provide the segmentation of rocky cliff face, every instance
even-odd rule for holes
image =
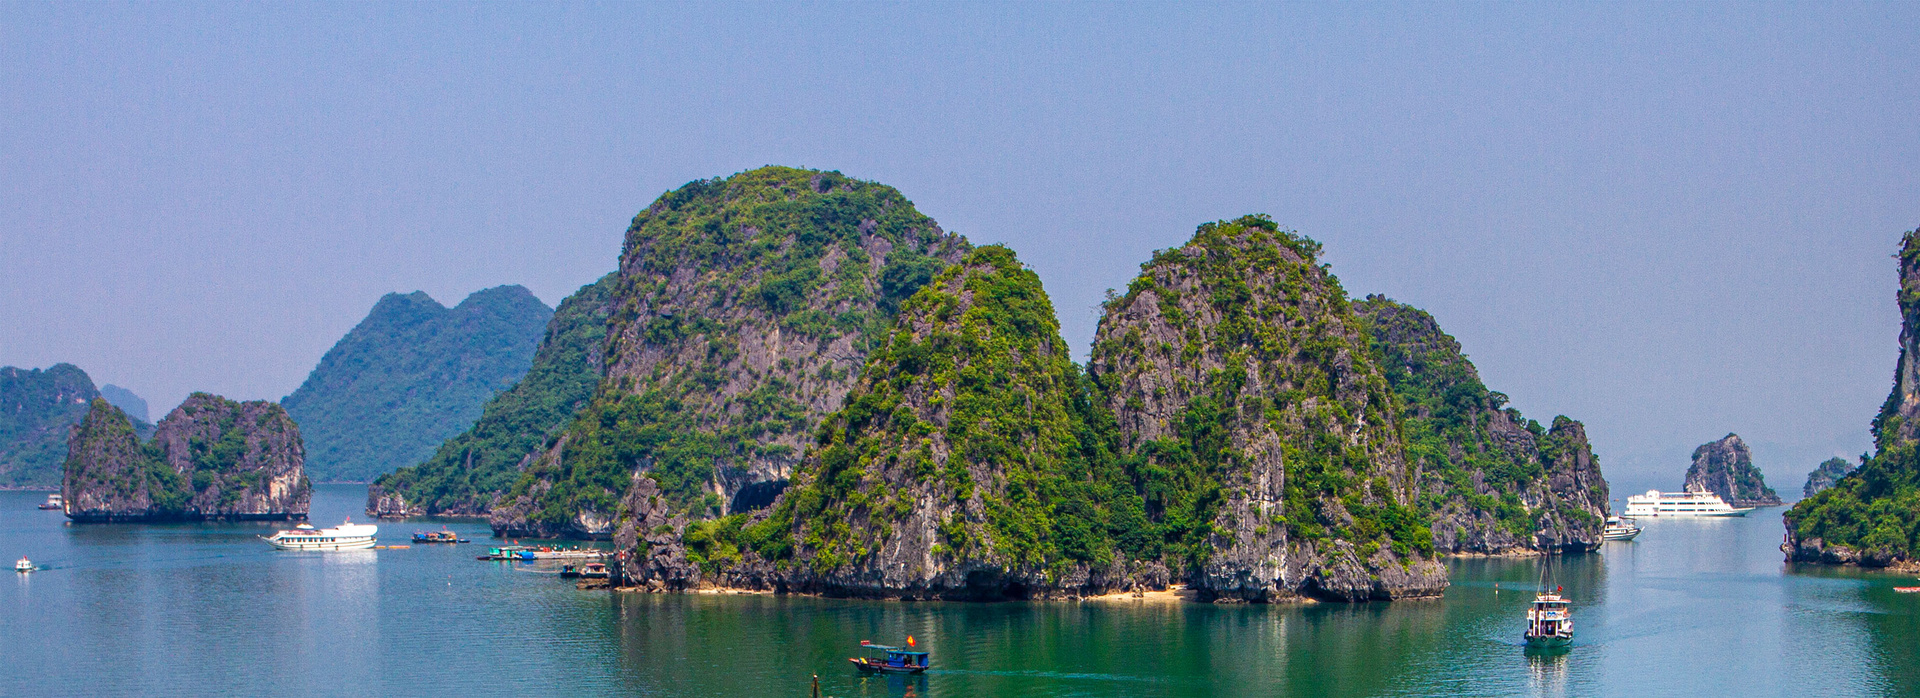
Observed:
[[[1712,492],[1734,506],[1772,506],[1781,504],[1779,497],[1765,482],[1761,472],[1752,465],[1750,451],[1738,434],[1730,434],[1722,439],[1699,446],[1693,454],[1693,460],[1686,477],[1685,490]]]
[[[882,339],[897,305],[969,248],[963,239],[946,233],[892,188],[830,173],[771,166],[721,179],[697,181],[664,195],[635,218],[625,242],[608,325],[606,368],[595,396],[562,434],[532,456],[522,477],[490,517],[497,534],[610,536],[620,500],[633,488],[636,471],[655,481],[667,506],[697,519],[765,507],[784,486],[821,419],[840,407],[872,346]]]
[[[1004,247],[982,247],[932,281],[904,305],[894,332],[872,352],[844,407],[821,426],[818,443],[770,512],[693,523],[682,536],[656,489],[644,482],[629,500],[619,542],[638,555],[627,575],[633,581],[667,589],[709,583],[851,596],[960,599],[1049,597],[1098,593],[1135,584],[1144,575],[1164,585],[1165,570],[1152,562],[1130,561],[1112,532],[1140,508],[1127,477],[1117,469],[1091,421],[1083,384],[1059,334],[1054,311],[1037,278]]]
[[[1904,233],[1899,254],[1900,287],[1896,297],[1902,316],[1901,347],[1892,390],[1872,424],[1877,453],[1831,487],[1800,501],[1785,514],[1787,537],[1782,547],[1790,561],[1882,567],[1893,565],[1913,566],[1920,557],[1920,455],[1915,442],[1920,436],[1920,229]]]
[[[453,308],[446,308],[423,292],[388,294],[378,301],[366,317],[328,351],[300,387],[281,402],[306,434],[313,477],[322,481],[368,482],[395,469],[420,463],[434,453],[437,446],[472,426],[491,397],[523,378],[553,311],[521,286],[501,286],[475,292]]]
[[[233,520],[270,520],[305,519],[311,491],[303,471],[303,450],[297,427],[278,404],[258,401],[241,403],[197,392],[160,422],[151,443],[140,443],[124,413],[102,400],[93,401],[88,416],[71,431],[63,487],[68,516],[76,521]]]
[[[1854,471],[1856,465],[1843,458],[1835,457],[1823,462],[1810,472],[1806,482],[1803,487],[1803,497],[1812,497],[1816,494],[1832,486],[1842,478]]]
[[[488,516],[496,498],[514,484],[533,452],[553,438],[590,399],[604,367],[606,324],[617,276],[611,273],[567,297],[554,312],[528,371],[513,387],[494,396],[486,403],[481,417],[467,431],[441,444],[432,457],[420,465],[404,468],[378,478],[368,489],[368,513],[379,517],[431,516]]]
[[[1116,418],[1121,451],[1142,461],[1147,511],[1177,572],[1204,594],[1218,598],[1263,601],[1299,596],[1352,600],[1438,594],[1446,585],[1444,568],[1433,559],[1433,539],[1417,508],[1419,484],[1394,425],[1393,395],[1370,350],[1362,324],[1337,281],[1317,260],[1320,245],[1252,216],[1202,226],[1187,246],[1157,252],[1125,293],[1107,302],[1088,367],[1100,401]]]
[[[1430,517],[1435,550],[1447,553],[1499,554],[1590,549],[1598,545],[1610,503],[1608,490],[1581,423],[1560,415],[1548,428],[1505,406],[1506,396],[1486,389],[1458,341],[1443,331],[1429,313],[1379,296],[1354,304],[1355,311],[1367,321],[1373,352],[1395,394],[1407,456],[1418,473],[1421,507]]]
[[[127,415],[103,399],[95,398],[80,423],[70,427],[62,487],[66,515],[77,521],[136,521],[178,514],[183,511],[188,484],[177,473],[163,465],[157,455],[139,440]]]

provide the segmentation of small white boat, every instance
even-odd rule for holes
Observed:
[[[24,556],[16,562],[15,567],[17,572],[25,573],[35,571],[36,567],[29,559]]]
[[[37,507],[41,510],[60,510],[64,509],[63,496],[57,492],[49,495],[46,501]]]
[[[1528,625],[1523,637],[1528,645],[1539,647],[1563,647],[1569,645],[1573,637],[1573,622],[1570,611],[1570,601],[1559,594],[1557,587],[1554,592],[1538,594],[1527,612]]]
[[[1616,541],[1629,541],[1641,533],[1641,529],[1637,525],[1621,517],[1614,516],[1607,519],[1602,534],[1603,540]]]
[[[377,526],[363,524],[359,525],[351,524],[350,519],[339,526],[325,529],[316,529],[312,525],[303,523],[290,530],[280,530],[270,537],[260,537],[278,550],[318,550],[323,551],[369,549],[374,547]]]
[[[1650,490],[1642,495],[1634,495],[1627,498],[1628,507],[1622,516],[1629,518],[1646,517],[1713,517],[1744,516],[1755,507],[1736,508],[1729,505],[1718,496],[1710,492],[1663,492],[1656,490]]]

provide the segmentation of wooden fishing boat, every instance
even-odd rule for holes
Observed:
[[[861,671],[880,673],[915,674],[925,672],[929,666],[929,653],[901,647],[877,645],[864,640],[860,644],[867,656],[848,659]],[[908,637],[909,648],[914,645],[913,637]]]
[[[456,533],[444,528],[442,531],[415,532],[412,536],[413,543],[468,543],[469,539],[459,538]]]

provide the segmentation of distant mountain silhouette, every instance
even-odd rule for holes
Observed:
[[[142,398],[128,389],[112,384],[108,384],[100,387],[100,395],[111,404],[120,409],[130,418],[139,422],[146,422],[151,421],[148,403]]]
[[[514,384],[527,370],[552,311],[522,286],[506,285],[476,292],[449,310],[423,292],[387,294],[377,302],[367,317],[329,350],[303,384],[282,402],[304,436],[307,472],[314,481],[363,481],[428,458],[440,443],[466,430],[481,414],[483,405],[497,392]]]

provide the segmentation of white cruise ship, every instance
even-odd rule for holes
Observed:
[[[368,549],[374,547],[377,525],[351,525],[350,520],[340,526],[326,529],[316,529],[309,524],[303,523],[290,530],[280,530],[270,537],[260,537],[276,548],[282,550],[345,550]]]
[[[1627,508],[1623,515],[1628,518],[1651,517],[1711,517],[1744,516],[1755,507],[1736,508],[1729,505],[1716,495],[1710,492],[1663,492],[1656,490],[1650,490],[1642,495],[1635,495],[1627,497]]]

